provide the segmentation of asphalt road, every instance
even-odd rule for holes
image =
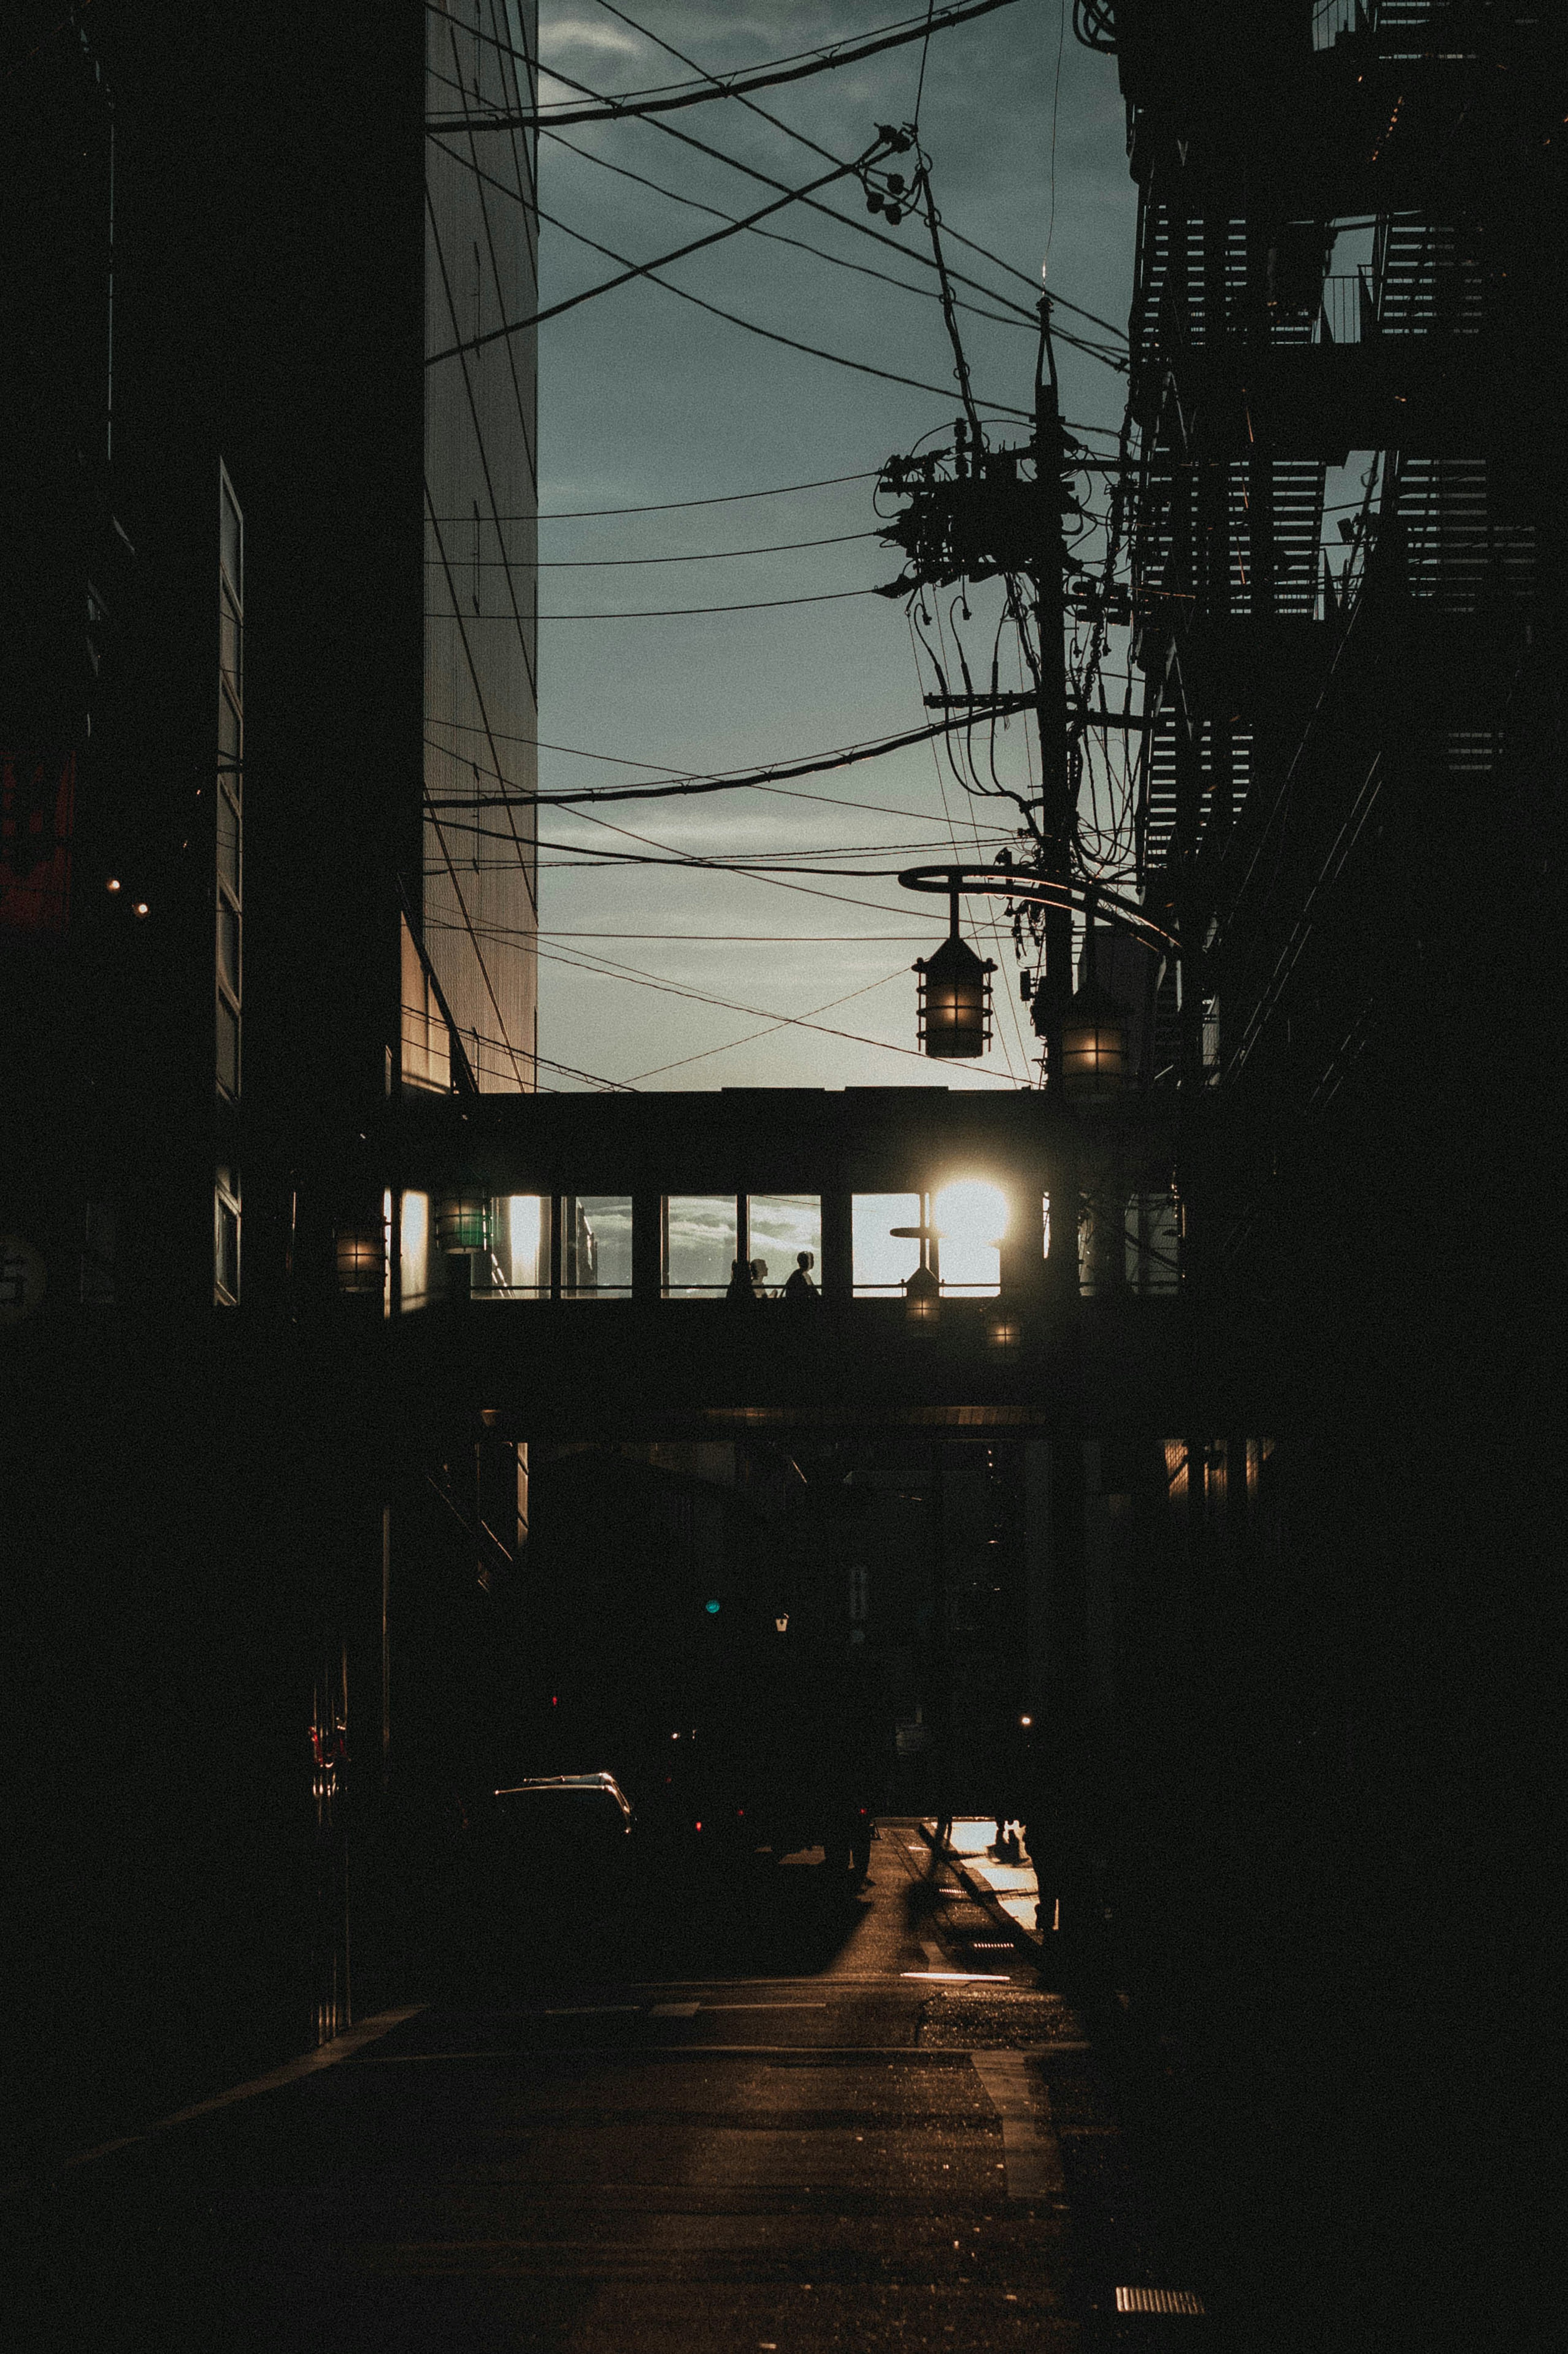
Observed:
[[[815,2349],[1044,2349],[1206,2343],[1204,2320],[1118,2311],[1118,2290],[1192,2287],[1142,2197],[1082,2020],[928,1855],[912,1826],[883,1824],[867,1887],[853,1897],[810,1854],[758,1873],[730,1901],[675,1890],[612,1978],[599,1949],[563,1924],[560,1949],[520,1985],[484,1985],[408,2016],[320,2063],[82,2162],[8,2204],[8,2343],[65,2354],[124,2347],[340,2354],[453,2349],[474,2354],[815,2354]]]

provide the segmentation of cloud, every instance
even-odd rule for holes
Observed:
[[[566,17],[540,27],[539,48],[542,55],[552,55],[572,49],[640,57],[647,45],[619,27]]]

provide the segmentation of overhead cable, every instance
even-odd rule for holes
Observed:
[[[611,0],[598,0],[601,8],[646,39],[699,73],[704,72],[695,60],[635,20]],[[832,160],[828,150],[822,148],[808,135],[738,92],[730,91],[746,109],[826,160]],[[954,240],[999,268],[1018,278],[1036,292],[1034,281],[1027,274],[972,240],[961,236],[948,226],[948,234]],[[1070,302],[1064,302],[1063,306],[1103,327],[1125,344],[1128,339],[1126,331]],[[926,69],[926,54],[931,28],[931,12],[928,11],[925,30],[926,45],[922,52],[920,80],[916,94],[915,120],[917,126],[920,101]],[[871,230],[867,224],[856,223],[848,225],[867,228],[867,233],[892,246],[895,241],[879,231]],[[1031,312],[1024,314],[1033,325],[1034,314]],[[673,127],[658,122],[652,127],[667,129]],[[1063,298],[1054,297],[1054,301],[1063,302]],[[923,259],[916,254],[912,259]]]
[[[930,298],[933,290],[832,252],[781,231],[753,226],[753,233],[770,241],[779,242],[832,266],[863,275],[924,300]],[[658,194],[677,204],[726,219],[735,218],[718,207],[669,188],[557,133],[550,133],[555,143],[581,159]],[[1030,331],[1033,325],[1021,306],[1009,305],[1012,315],[963,302],[960,306],[992,323]],[[812,206],[811,209],[827,211],[826,207]]]
[[[644,609],[607,612],[541,613],[535,617],[541,621],[600,621],[720,614],[816,603],[875,595],[881,592],[870,587],[844,590],[701,607],[667,609]],[[510,620],[512,617],[505,614],[458,616],[445,610],[425,613],[425,620]]]
[[[523,556],[476,559],[481,569],[506,568],[512,566],[525,569],[568,568],[616,568],[627,567],[723,560],[812,549],[882,537],[880,531],[864,530],[798,542],[730,550],[665,553],[661,555],[591,559],[544,559]],[[471,517],[455,519],[460,523],[473,521]],[[428,565],[438,559],[427,557]]]
[[[890,149],[888,141],[879,137],[853,162],[840,164],[803,187],[789,191],[747,217],[726,220],[724,227],[646,262],[627,265],[619,275],[577,292],[533,313],[425,355],[425,366],[432,366],[466,352],[475,351],[564,314],[588,301],[728,239],[819,188],[862,171],[867,164]]]
[[[842,41],[754,71],[728,77],[705,76],[701,86],[610,97],[591,108],[546,115],[536,109],[487,116],[431,117],[427,127],[433,130],[481,128],[523,130],[611,121],[662,113],[793,81],[848,65],[1012,5],[1012,0],[961,0],[933,16],[898,24],[859,40]]]
[[[775,764],[718,777],[693,778],[652,784],[585,788],[576,791],[495,796],[470,796],[459,801],[438,801],[431,805],[440,808],[570,806],[574,804],[688,797],[774,783],[783,779],[820,773],[854,765],[910,746],[934,740],[972,724],[972,716],[956,714],[908,731],[844,748],[800,761]]]
[[[648,126],[764,184],[779,189],[785,186],[758,167],[705,142],[662,117],[652,117]],[[898,239],[863,218],[843,215],[813,198],[806,198],[806,207],[878,243],[921,267],[929,266],[927,256],[904,247]],[[837,160],[815,140],[739,93],[731,91],[740,104],[800,144],[829,162]],[[1039,290],[1036,279],[948,226],[949,239],[1030,288],[1036,299]],[[1053,294],[1054,303],[1102,328],[1125,347],[1128,331],[1060,295]],[[1012,304],[1009,297],[953,270],[953,279],[992,300],[1017,308],[1020,317],[1034,324],[1034,309]],[[608,11],[671,54],[689,63],[683,53],[641,26],[617,7]],[[553,67],[553,77],[587,97],[601,102],[600,94]],[[504,55],[515,58],[519,54],[492,36],[476,33],[473,37],[501,49]],[[437,74],[435,78],[446,81],[450,78]],[[461,90],[461,81],[449,86]]]
[[[744,317],[668,281],[650,274],[648,281],[723,320],[773,343],[851,370],[932,394],[945,401],[951,401],[951,388],[934,387],[921,380],[815,346]],[[624,262],[627,258],[535,206],[537,219],[614,260]],[[1000,415],[1028,421],[1032,413],[1013,405],[982,398],[980,405]],[[1075,429],[1106,430],[1096,426]],[[456,157],[457,162],[466,164],[467,159]]]

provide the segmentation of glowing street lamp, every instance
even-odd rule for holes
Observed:
[[[1070,1099],[1093,1100],[1118,1093],[1128,1077],[1128,1030],[1127,1012],[1090,976],[1075,993],[1063,1015],[1061,1029],[1064,1087]]]
[[[481,1250],[486,1248],[489,1205],[487,1197],[482,1193],[464,1190],[439,1194],[435,1207],[435,1225],[438,1250],[443,1254]]]
[[[957,890],[949,893],[950,922],[949,937],[929,960],[916,960],[914,969],[919,977],[917,1005],[918,1036],[921,1048],[928,1056],[942,1058],[975,1057],[984,1054],[991,1039],[991,960],[980,959],[959,935]]]
[[[384,1233],[380,1226],[343,1225],[337,1228],[334,1240],[335,1268],[339,1292],[348,1296],[382,1294],[386,1269],[386,1247]]]

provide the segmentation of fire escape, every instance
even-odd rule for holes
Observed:
[[[1510,5],[1430,5],[1430,0],[1077,0],[1078,37],[1117,57],[1140,210],[1130,334],[1138,452],[1130,532],[1135,662],[1146,684],[1140,880],[1145,905],[1173,915],[1184,954],[1161,986],[1155,1067],[1180,1083],[1185,1277],[1204,1281],[1279,1219],[1266,1197],[1340,1092],[1439,1018],[1445,970],[1464,961],[1450,902],[1510,743],[1531,737],[1529,681],[1559,610],[1538,559],[1562,540],[1563,464],[1550,344],[1562,313],[1564,30],[1558,12]]]

